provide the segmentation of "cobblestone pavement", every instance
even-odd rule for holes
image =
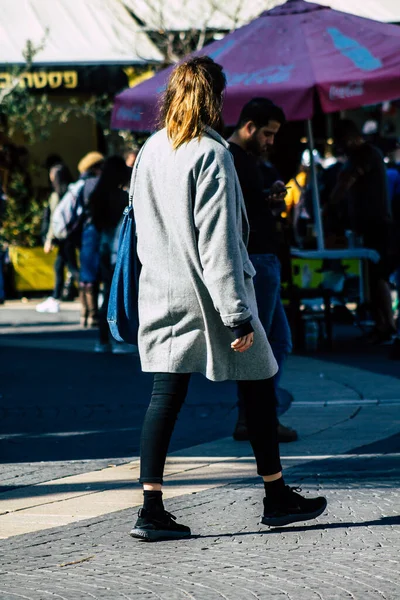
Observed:
[[[246,600],[280,598],[290,600],[400,600],[400,517],[399,375],[393,366],[381,371],[372,360],[365,366],[298,356],[289,360],[282,385],[296,395],[294,405],[283,421],[299,427],[301,441],[286,446],[287,464],[297,464],[285,471],[288,483],[328,497],[328,511],[315,522],[271,530],[259,525],[263,491],[259,481],[249,480],[193,494],[186,494],[166,502],[167,509],[192,528],[194,536],[186,541],[148,544],[134,540],[127,535],[136,517],[134,508],[48,530],[0,540],[0,600],[95,599],[118,600]],[[138,374],[138,368],[129,356],[97,356],[88,352],[91,334],[52,332],[39,335],[4,336],[0,343],[7,360],[0,361],[1,425],[0,452],[8,452],[0,469],[2,491],[103,468],[129,460],[137,454],[139,426],[147,403],[149,383]],[[235,418],[233,386],[214,387],[199,378],[193,385],[171,448],[185,452],[189,446],[229,435]],[[65,375],[65,369],[77,376],[72,382]],[[321,457],[311,463],[309,454]],[[239,454],[247,449],[237,444]],[[80,347],[85,338],[86,350]]]
[[[302,485],[311,493],[327,495],[329,511],[313,523],[268,530],[258,524],[263,489],[259,483],[252,480],[167,501],[166,506],[180,521],[190,525],[195,536],[191,539],[150,544],[134,540],[127,535],[135,519],[134,510],[128,510],[57,529],[11,538],[1,542],[0,599],[5,600],[20,598],[35,600],[58,598],[66,600],[96,599],[169,600],[245,600],[279,598],[293,600],[373,600],[377,599],[398,600],[400,596],[399,557],[400,545],[399,534],[400,516],[399,472],[400,454],[389,457],[365,456],[326,460],[295,467],[287,472],[289,484]]]

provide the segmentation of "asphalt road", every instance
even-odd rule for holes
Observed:
[[[50,349],[46,347],[23,347],[12,345],[11,340],[15,342],[16,336],[3,335],[0,342],[0,457],[2,463],[99,459],[137,456],[139,449],[139,438],[142,420],[150,397],[152,376],[140,373],[139,359],[131,355],[108,355],[72,350]],[[200,376],[194,376],[187,401],[181,412],[170,450],[176,450],[231,434],[235,419],[235,386],[229,383],[212,384]],[[64,332],[55,334],[50,332],[23,336],[30,341],[43,340],[53,335],[75,341],[78,348],[80,339],[87,341],[90,332]]]
[[[50,323],[39,332],[20,333],[18,327],[11,326],[0,338],[0,491],[100,468],[110,463],[117,464],[138,457],[140,430],[151,392],[152,375],[140,373],[139,359],[131,355],[109,355],[95,354],[91,351],[96,337],[96,332],[56,329]],[[193,376],[188,398],[181,412],[172,440],[170,450],[174,451],[231,435],[236,417],[236,392],[234,383],[212,383],[200,376]],[[348,338],[336,343],[334,351],[317,357],[325,361],[360,367],[370,373],[380,373],[400,377],[400,362],[387,360],[387,348],[370,348],[356,340],[352,329]]]

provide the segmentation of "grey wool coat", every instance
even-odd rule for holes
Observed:
[[[142,267],[139,284],[139,350],[142,368],[144,372],[201,373],[211,380],[246,380],[270,378],[277,372],[277,365],[264,330],[259,320],[252,278],[256,273],[246,250],[249,228],[243,198],[232,158],[225,140],[210,128],[205,135],[173,150],[165,130],[158,131],[147,142],[139,155],[132,185],[139,257]],[[230,346],[235,337],[228,327],[239,325],[250,317],[255,331],[253,346],[245,353],[234,352]]]

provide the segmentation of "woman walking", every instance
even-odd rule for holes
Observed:
[[[265,490],[263,524],[276,526],[317,517],[326,509],[325,498],[305,499],[285,484],[282,477],[276,426],[276,403],[273,379],[278,367],[258,317],[252,278],[255,272],[247,254],[248,224],[243,198],[228,145],[221,136],[222,124],[221,111],[226,80],[221,67],[206,56],[189,60],[175,68],[169,80],[162,109],[162,129],[150,138],[138,157],[134,170],[134,203],[138,242],[138,255],[142,266],[139,289],[139,350],[143,372],[154,372],[154,386],[150,404],[145,417],[141,439],[141,465],[140,480],[144,488],[144,505],[131,532],[132,537],[150,540],[188,537],[191,529],[178,523],[164,508],[162,498],[163,471],[169,444],[177,416],[186,396],[191,373],[200,372],[212,381],[237,380],[244,400],[249,436],[256,460],[258,473],[264,480]]]

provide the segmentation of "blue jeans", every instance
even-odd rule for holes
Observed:
[[[99,280],[100,262],[100,235],[94,225],[90,224],[83,229],[80,253],[80,282],[85,283],[95,283]]]
[[[280,298],[281,278],[281,266],[277,257],[272,254],[252,254],[250,258],[256,270],[256,274],[253,281],[256,295],[259,317],[266,333],[279,368],[278,372],[274,379],[275,389],[278,387],[282,371],[282,367],[285,359],[292,350],[292,339],[290,327]],[[284,407],[279,405],[279,397],[277,393],[278,401],[277,411],[279,416],[288,409],[287,405]],[[242,404],[239,397],[239,405]]]

